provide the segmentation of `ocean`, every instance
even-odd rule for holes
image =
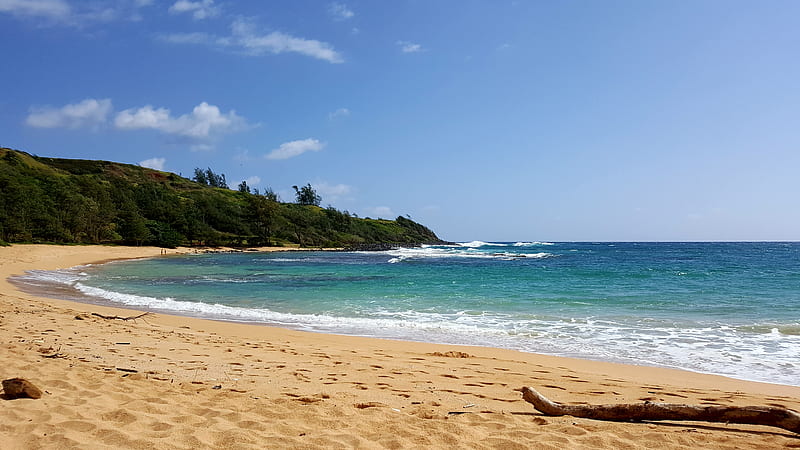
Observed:
[[[800,386],[800,243],[636,243],[512,242],[492,243],[477,241],[446,246],[427,246],[379,252],[332,252],[314,251],[267,253],[198,254],[108,263],[55,271],[32,271],[11,280],[25,290],[56,297],[214,319],[275,325],[309,331],[443,343],[498,347],[538,353],[634,364],[677,368],[744,379]]]

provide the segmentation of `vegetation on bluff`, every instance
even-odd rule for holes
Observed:
[[[263,194],[242,184],[236,191],[228,189],[224,175],[196,169],[194,181],[174,174],[131,165],[104,161],[46,158],[0,147],[0,242],[107,243],[172,247],[180,245],[216,245],[249,246],[297,244],[309,247],[367,247],[377,244],[407,245],[442,242],[431,230],[407,218],[399,217],[395,220],[360,218],[332,207],[321,208],[319,197],[310,184],[296,189],[298,203],[281,203],[270,188]]]

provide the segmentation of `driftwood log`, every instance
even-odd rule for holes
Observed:
[[[546,415],[553,416],[569,415],[573,417],[613,421],[651,421],[666,420],[748,424],[776,427],[800,434],[800,414],[784,408],[755,406],[704,406],[645,402],[633,404],[583,405],[565,405],[551,401],[531,387],[522,387],[523,399],[533,405],[535,409]]]
[[[93,316],[99,317],[103,319],[110,320],[119,320],[126,321],[139,319],[152,314],[151,312],[146,312],[138,315],[125,317],[121,316],[113,315],[114,316],[105,315],[94,312],[90,314]]]

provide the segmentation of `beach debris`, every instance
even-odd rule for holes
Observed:
[[[42,346],[38,351],[42,357],[52,359],[67,358],[66,354],[60,352],[61,345],[57,351],[53,349],[53,347],[46,348]]]
[[[469,358],[474,356],[467,353],[458,351],[449,351],[445,352],[438,352],[428,353],[429,356],[445,357],[458,358]]]
[[[114,368],[118,371],[130,373],[138,373],[138,370],[134,369],[120,368],[118,367]]]
[[[800,414],[794,411],[779,407],[753,406],[707,406],[645,402],[633,404],[579,405],[565,405],[551,401],[531,387],[522,387],[521,391],[525,401],[531,403],[535,409],[549,416],[559,416],[568,415],[580,418],[614,421],[653,421],[666,420],[748,424],[776,427],[800,434]]]
[[[354,407],[359,409],[363,409],[375,407],[384,407],[389,406],[383,403],[377,402],[363,402],[365,403],[360,403],[354,404]]]
[[[2,385],[5,397],[9,399],[25,398],[38,399],[42,397],[42,391],[28,380],[21,378],[13,378],[11,379],[3,380]]]
[[[126,321],[139,319],[146,316],[154,314],[150,312],[145,312],[138,315],[125,317],[121,316],[113,315],[114,316],[105,315],[94,312],[90,314],[93,316],[99,317],[103,319],[110,320],[119,320]]]

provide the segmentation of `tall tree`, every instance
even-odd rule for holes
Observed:
[[[281,201],[277,193],[273,191],[272,187],[267,187],[269,188],[266,188],[263,194],[263,196],[270,200],[274,202],[279,202]]]
[[[292,186],[296,193],[296,200],[298,204],[303,205],[308,205],[319,206],[321,202],[321,198],[309,183],[301,188],[298,188],[298,186]]]
[[[228,188],[226,180],[225,174],[217,174],[212,171],[212,169],[208,168],[205,172],[205,177],[207,180],[207,184],[213,187],[224,188]]]
[[[209,184],[208,179],[206,176],[206,174],[203,170],[199,168],[195,168],[194,171],[194,176],[193,181],[194,181],[200,184],[207,185]]]
[[[249,204],[248,207],[248,218],[251,224],[251,228],[256,234],[262,244],[271,245],[270,238],[274,232],[274,228],[278,220],[279,212],[279,207],[278,203],[264,196],[255,195],[248,197]]]

